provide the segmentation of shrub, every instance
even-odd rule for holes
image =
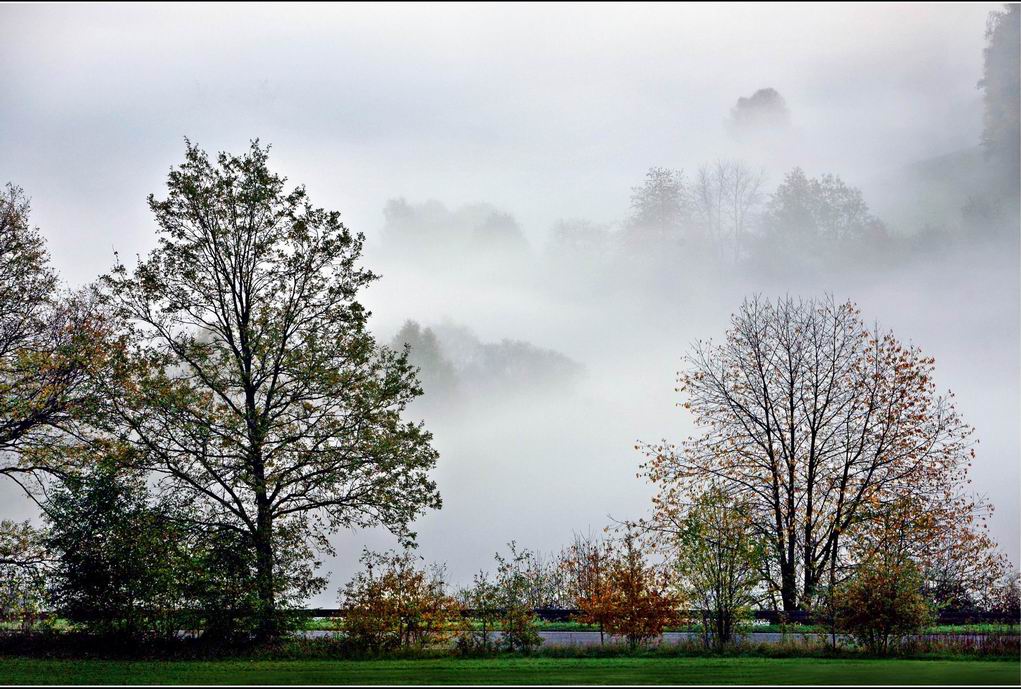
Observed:
[[[1017,625],[1021,619],[1021,573],[1014,571],[1002,572],[1000,577],[990,588],[987,605],[988,609],[992,612],[1002,615],[1010,620],[1010,625]]]
[[[248,639],[255,631],[258,621],[258,596],[255,578],[254,554],[245,534],[235,530],[223,527],[195,534],[192,559],[189,564],[187,592],[199,613],[194,626],[201,627],[203,639],[216,644],[231,644]]]
[[[692,603],[702,611],[702,634],[706,645],[723,646],[733,641],[739,631],[739,625],[757,599],[756,590],[760,582],[764,548],[754,532],[749,505],[729,497],[720,487],[713,487],[695,497],[675,528],[671,529],[669,535],[674,544],[674,565],[682,589]]]
[[[471,620],[466,622],[460,629],[455,640],[455,645],[458,652],[463,655],[489,654],[495,650],[497,646],[492,637],[493,633],[500,622],[500,611],[498,607],[498,588],[486,572],[480,572],[474,575],[472,585],[461,590],[458,595],[459,604],[471,615]]]
[[[609,587],[607,571],[612,553],[611,547],[607,542],[598,540],[590,536],[586,537],[576,536],[575,541],[562,558],[562,566],[567,572],[567,585],[573,604],[580,612],[576,619],[576,623],[597,626],[600,636],[600,645],[604,644],[605,628],[613,612],[608,593]]]
[[[133,636],[153,634],[166,637],[177,633],[179,621],[176,614],[185,600],[181,573],[188,569],[188,556],[183,528],[176,523],[165,506],[150,504],[150,495],[142,477],[135,473],[105,465],[87,475],[69,479],[50,498],[46,510],[49,531],[44,543],[56,559],[49,594],[58,612],[92,632]]]
[[[896,648],[906,636],[922,632],[932,619],[931,611],[923,593],[923,579],[918,567],[911,560],[897,560],[880,556],[860,566],[854,578],[834,588],[834,604],[838,629],[848,633],[871,653],[884,656]]]
[[[365,567],[341,591],[342,605],[346,608],[343,627],[346,638],[354,647],[374,652],[384,652],[398,649],[421,648],[447,640],[461,621],[460,610],[455,600],[447,594],[443,569],[436,567],[427,570],[419,565],[419,558],[407,550],[399,553],[391,551],[383,553],[364,551],[361,560]]]
[[[510,558],[496,554],[497,568],[496,582],[498,607],[503,610],[500,620],[502,627],[502,643],[507,650],[528,653],[542,644],[542,639],[538,632],[536,616],[533,611],[533,579],[529,575],[532,570],[528,567],[535,559],[528,550],[519,551],[513,541],[510,545]]]
[[[619,542],[612,546],[606,568],[606,585],[598,594],[599,599],[591,603],[605,619],[605,628],[610,634],[624,637],[632,650],[662,635],[665,627],[678,621],[679,595],[671,591],[666,574],[648,563],[637,536],[632,527],[628,526]]]
[[[535,566],[537,559],[529,550],[520,550],[512,541],[509,556],[495,555],[497,567],[495,577],[484,571],[474,577],[473,585],[461,591],[459,598],[462,604],[470,613],[475,625],[466,625],[457,636],[457,648],[464,654],[490,653],[500,647],[507,651],[529,653],[542,644],[533,608],[536,589],[536,572],[543,572],[544,568]],[[492,634],[498,624],[501,632],[499,645],[493,643]]]

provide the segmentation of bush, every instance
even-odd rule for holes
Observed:
[[[458,595],[458,601],[463,608],[470,613],[471,619],[466,621],[456,636],[455,646],[460,655],[470,655],[489,654],[496,650],[497,644],[493,642],[492,634],[500,623],[500,612],[498,608],[499,591],[497,586],[484,571],[474,575],[472,585],[461,590]]]
[[[202,629],[202,638],[211,643],[231,645],[246,640],[254,633],[258,623],[258,596],[255,579],[254,549],[249,542],[246,534],[232,529],[222,527],[206,532],[200,532],[194,535],[193,551],[188,572],[182,574],[187,577],[187,594],[198,612],[192,626]]]
[[[502,640],[504,646],[507,650],[528,653],[542,644],[542,639],[538,632],[537,619],[533,611],[533,582],[530,576],[530,565],[535,559],[528,550],[518,551],[513,541],[510,545],[510,558],[505,558],[497,553],[497,603],[503,611],[500,619],[503,631]]]
[[[753,528],[750,505],[729,495],[720,487],[712,487],[704,492],[696,495],[677,526],[669,529],[674,551],[674,565],[682,588],[692,605],[702,611],[701,628],[705,644],[721,647],[732,642],[739,632],[739,625],[757,599],[756,591],[761,579],[760,572],[764,557],[764,548]]]
[[[497,572],[493,580],[487,572],[481,572],[475,576],[472,586],[460,592],[460,603],[470,612],[475,625],[467,625],[459,633],[456,642],[458,650],[464,654],[490,653],[498,648],[491,638],[496,626],[501,628],[500,647],[507,651],[529,653],[542,644],[542,639],[538,632],[538,621],[533,611],[534,597],[536,590],[536,573],[543,570],[534,566],[538,559],[529,550],[520,550],[511,542],[509,558],[496,553]]]
[[[361,560],[365,567],[341,590],[342,604],[346,609],[342,628],[349,643],[355,648],[380,653],[399,649],[422,648],[446,641],[461,622],[460,610],[455,600],[447,594],[443,569],[435,567],[428,570],[418,565],[419,558],[409,551],[378,553],[364,551]]]
[[[987,606],[990,611],[1002,615],[1011,620],[1010,624],[1017,625],[1021,620],[1021,573],[1014,571],[1008,571],[1002,573],[998,580],[990,588]]]
[[[131,636],[156,635],[166,637],[176,634],[180,621],[177,615],[185,599],[182,573],[189,568],[186,535],[164,505],[151,506],[149,492],[142,478],[137,474],[103,465],[88,475],[67,480],[51,497],[45,510],[49,528],[44,544],[56,559],[49,592],[52,602],[60,613],[93,632]]]
[[[562,557],[562,566],[567,576],[567,585],[573,604],[580,612],[571,624],[596,626],[600,635],[600,646],[605,643],[605,626],[609,621],[613,611],[610,605],[609,586],[607,571],[614,552],[610,543],[590,537],[576,536],[575,541]]]
[[[636,534],[629,525],[609,560],[606,575],[607,585],[605,594],[607,610],[605,629],[612,635],[623,636],[632,650],[661,635],[666,627],[677,622],[680,600],[677,594],[671,590],[665,573],[650,565],[647,561]]]
[[[907,635],[921,633],[932,620],[932,613],[923,593],[923,578],[917,566],[911,560],[898,560],[879,556],[875,560],[864,563],[851,580],[835,587],[833,594],[837,625],[839,629],[849,634],[872,654],[885,655],[896,649]]]

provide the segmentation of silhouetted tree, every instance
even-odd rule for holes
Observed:
[[[324,534],[340,527],[383,525],[407,541],[413,537],[407,526],[422,510],[441,505],[435,484],[427,476],[438,458],[422,425],[402,421],[401,412],[421,391],[406,356],[378,346],[366,328],[368,314],[357,301],[358,292],[376,277],[358,264],[364,239],[341,224],[339,213],[314,208],[301,187],[285,192],[285,180],[267,168],[268,150],[254,142],[246,155],[220,154],[214,164],[198,147],[188,142],[184,163],[170,172],[166,200],[149,199],[158,227],[158,246],[130,272],[119,264],[105,282],[134,344],[124,395],[115,400],[125,439],[137,446],[140,462],[188,500],[193,520],[207,527],[231,528],[244,535],[255,556],[260,610],[259,636],[264,639],[277,635],[280,588],[275,580],[276,565],[296,541],[325,546]]]
[[[886,227],[869,209],[860,190],[844,183],[838,176],[827,174],[814,178],[808,177],[801,168],[794,168],[770,197],[762,219],[763,234],[759,241],[763,257],[781,269],[799,266],[831,267],[834,260],[845,261],[876,256],[887,237]]]
[[[730,113],[730,126],[737,135],[743,137],[778,131],[784,129],[790,125],[790,114],[785,101],[778,91],[770,87],[757,90],[749,97],[740,97]]]
[[[417,321],[408,320],[393,338],[391,345],[394,350],[400,350],[407,346],[409,350],[408,361],[418,369],[425,400],[446,399],[457,389],[457,373],[452,363],[446,358],[432,329],[428,327],[423,328]]]
[[[831,300],[747,299],[734,317],[723,343],[698,343],[686,359],[689,368],[679,375],[679,387],[687,396],[684,405],[703,432],[678,447],[670,443],[648,445],[647,475],[658,486],[655,507],[664,520],[707,485],[717,485],[748,506],[755,530],[767,548],[764,575],[771,590],[778,592],[785,612],[810,606],[821,582],[842,578],[849,543],[845,535],[870,518],[866,505],[920,493],[960,520],[976,509],[962,490],[972,455],[969,439],[972,429],[961,420],[950,397],[936,394],[933,361],[916,348],[903,345],[890,333],[867,330],[855,306]]]
[[[1007,4],[1002,11],[989,13],[986,31],[987,45],[984,51],[983,77],[978,84],[984,92],[985,115],[982,142],[988,157],[997,166],[1002,177],[1002,190],[1016,198],[1021,171],[1021,7],[1015,4]]]
[[[762,199],[761,190],[764,176],[762,172],[753,172],[744,164],[739,161],[725,161],[721,160],[712,165],[703,165],[699,170],[692,192],[697,220],[706,236],[716,247],[722,257],[729,253],[735,262],[740,259],[755,219],[755,214]]]
[[[642,248],[653,250],[664,242],[676,242],[682,239],[690,213],[690,202],[689,193],[685,186],[682,171],[659,167],[654,167],[649,169],[642,184],[633,188],[631,198],[631,214],[628,221],[628,228],[634,242],[652,242]]]

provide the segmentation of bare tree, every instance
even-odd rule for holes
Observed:
[[[949,396],[937,396],[933,380],[934,362],[914,347],[901,345],[892,334],[866,329],[855,306],[828,299],[799,301],[787,297],[774,302],[757,298],[744,302],[722,344],[699,342],[687,358],[689,369],[679,375],[680,389],[688,396],[684,404],[704,432],[679,446],[667,443],[648,446],[647,476],[659,487],[656,510],[670,512],[693,492],[715,482],[751,506],[754,525],[767,546],[765,580],[779,594],[784,611],[809,606],[823,577],[839,578],[847,544],[841,537],[868,516],[862,505],[919,493],[965,514],[973,505],[962,496],[961,489],[972,454],[969,445],[970,427],[962,422]]]
[[[720,252],[721,258],[725,256],[729,243],[734,263],[738,262],[755,213],[762,200],[763,171],[754,172],[743,163],[735,160],[720,160],[711,165],[705,164],[700,167],[692,192],[696,215],[707,237]]]

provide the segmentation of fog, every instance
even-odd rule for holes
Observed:
[[[435,472],[445,506],[415,522],[420,551],[429,561],[445,561],[454,581],[465,581],[510,540],[544,551],[560,548],[575,533],[646,515],[652,489],[638,478],[637,440],[682,439],[693,430],[673,387],[682,356],[695,339],[720,338],[745,295],[834,296],[935,357],[940,389],[952,389],[979,442],[972,487],[996,506],[991,531],[1015,564],[1019,561],[1019,347],[1018,180],[983,153],[983,52],[987,17],[998,5],[846,5],[272,6],[1,6],[3,87],[0,103],[0,181],[24,186],[56,267],[70,285],[84,284],[112,267],[113,255],[144,253],[156,243],[145,196],[164,193],[166,171],[183,157],[185,135],[208,150],[241,151],[253,137],[272,144],[271,165],[307,188],[315,204],[343,211],[346,225],[367,235],[365,264],[383,276],[363,295],[380,341],[411,345],[426,393],[409,411],[432,429],[441,457]],[[633,237],[632,195],[652,166],[683,170],[685,186],[695,185],[700,166],[735,160],[761,183],[742,240],[668,251]],[[819,251],[770,245],[761,230],[767,202],[795,165],[813,179],[830,172],[858,190],[889,238]],[[324,562],[331,586],[313,603],[332,607],[364,544],[377,549],[395,544],[386,532],[362,531],[334,536],[337,556]],[[33,514],[12,485],[0,485],[5,516]],[[773,88],[784,105],[759,94]]]

